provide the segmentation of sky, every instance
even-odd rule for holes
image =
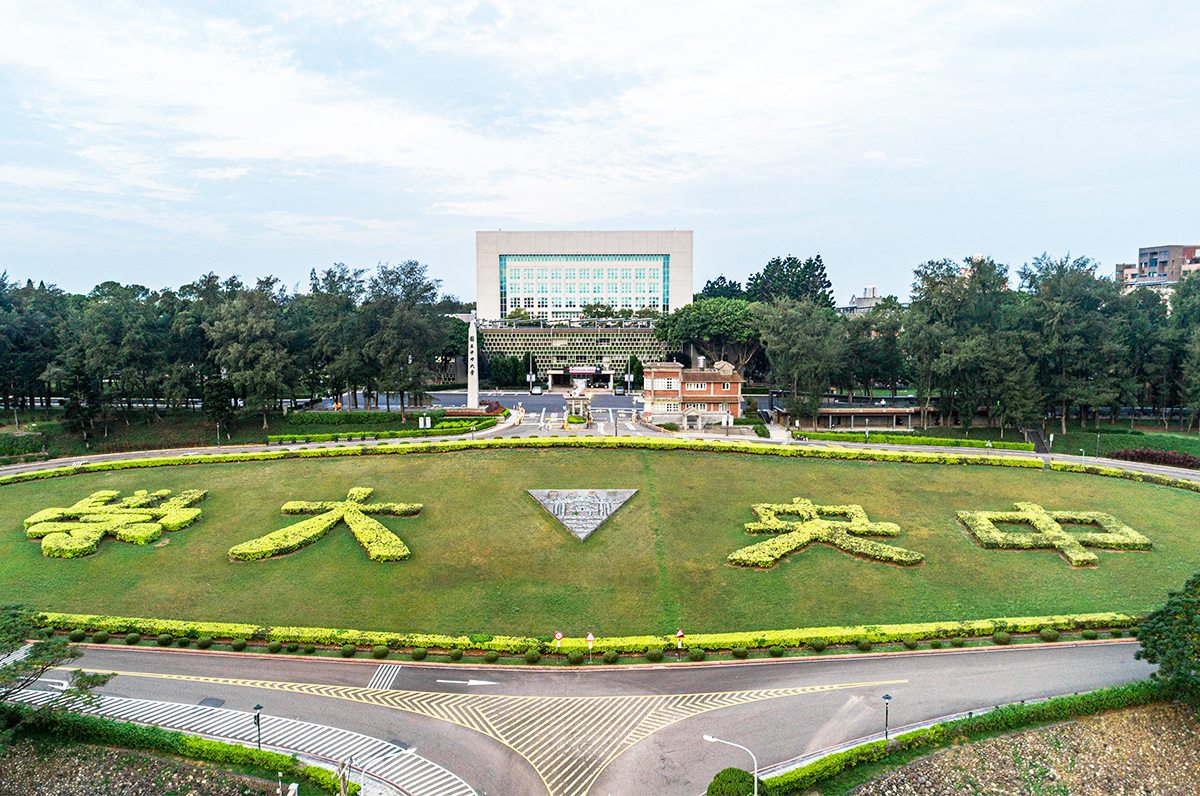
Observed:
[[[926,260],[987,254],[1016,268],[1043,253],[1091,256],[1106,276],[1143,246],[1200,243],[1200,6],[1193,2],[830,0],[777,2],[459,2],[75,2],[0,0],[0,271],[82,293],[104,280],[174,288],[209,272],[251,280],[269,274],[305,291],[310,269],[420,259],[448,293],[473,301],[475,230],[693,229],[696,291],[719,274],[741,281],[774,256],[822,254],[840,304],[869,284],[906,298],[915,265]]]

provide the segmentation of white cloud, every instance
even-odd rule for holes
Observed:
[[[888,158],[886,152],[879,150],[869,150],[863,153],[862,158],[868,160],[880,160]]]

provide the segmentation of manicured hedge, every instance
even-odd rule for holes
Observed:
[[[352,431],[329,434],[288,434],[268,436],[268,444],[287,443],[306,443],[348,441],[357,440],[364,441],[369,438],[375,440],[457,435],[471,433],[473,424],[478,432],[495,427],[498,420],[492,416],[475,421],[465,421],[461,420],[441,422],[430,429],[411,429],[388,431]]]
[[[793,432],[793,438],[805,437],[810,440],[855,442],[860,443],[869,441],[881,444],[903,444],[929,446],[987,448],[1006,450],[1032,451],[1036,448],[1029,443],[994,441],[989,446],[988,441],[967,439],[931,437],[901,434],[871,433],[869,439],[865,433],[853,432],[811,432],[797,430]]]
[[[141,490],[117,503],[112,503],[120,494],[115,490],[100,490],[66,508],[56,507],[43,509],[24,520],[27,538],[40,538],[42,554],[48,557],[74,558],[93,554],[104,537],[110,535],[121,541],[145,546],[158,539],[164,531],[176,531],[186,527],[200,517],[201,510],[193,506],[204,499],[208,493],[202,490],[187,490],[172,498],[168,489],[152,493]]]
[[[1147,550],[1153,548],[1150,540],[1138,533],[1109,513],[1088,511],[1047,511],[1035,503],[1017,502],[1015,512],[995,511],[958,511],[957,516],[984,548],[1013,550],[1056,549],[1075,567],[1098,563],[1098,557],[1084,547],[1117,550]],[[1061,522],[1078,525],[1097,525],[1103,533],[1067,534],[1060,525]],[[1001,531],[996,527],[996,523],[1028,523],[1032,532]]]
[[[941,742],[967,736],[1009,732],[1031,726],[1064,721],[1080,716],[1159,702],[1165,699],[1158,683],[1146,680],[1130,684],[1100,689],[1089,693],[1051,698],[1041,702],[1003,706],[983,714],[955,720],[896,736],[890,746],[881,741],[864,744],[849,750],[828,755],[812,763],[766,781],[774,793],[779,795],[805,792],[814,785],[861,764],[879,761],[895,753],[932,746]]]
[[[0,433],[0,456],[21,456],[27,454],[39,453],[42,449],[42,442],[43,438],[41,433],[23,433]]]
[[[1133,449],[1124,449],[1104,454],[1108,458],[1143,463],[1191,469],[1200,469],[1200,457],[1185,452],[1139,448]]]
[[[1193,481],[1155,474],[1126,470],[1119,468],[1059,462],[1050,462],[1049,469],[1062,472],[1081,473],[1119,478],[1182,489],[1195,492],[1200,492],[1200,482]]]
[[[402,422],[400,413],[383,411],[367,412],[339,412],[318,411],[314,412],[293,412],[288,414],[286,419],[287,425],[371,425],[398,424]],[[435,423],[440,422],[445,414],[445,410],[437,409],[429,412],[407,413],[407,418],[431,416]]]
[[[390,649],[413,648],[495,650],[500,652],[521,654],[530,650],[546,653],[557,651],[552,643],[525,637],[493,636],[462,636],[302,627],[272,627],[247,624],[203,622],[57,613],[44,613],[41,626],[67,631],[78,628],[91,632],[102,630],[112,634],[136,632],[148,637],[170,632],[174,637],[236,639],[322,645],[336,648],[349,643],[361,648],[383,645]],[[785,630],[700,634],[687,637],[690,645],[714,651],[743,647],[754,649],[775,646],[801,648],[818,639],[830,644],[850,644],[861,638],[875,643],[898,642],[907,637],[922,639],[990,636],[996,632],[1031,633],[1045,627],[1069,630],[1136,626],[1139,617],[1122,613],[1084,614],[902,624],[801,628]],[[594,652],[639,653],[674,645],[674,636],[597,637]],[[586,638],[563,638],[561,652],[588,651]]]

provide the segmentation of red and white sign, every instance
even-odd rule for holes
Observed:
[[[677,640],[677,648],[681,650],[682,646],[682,640],[685,636],[684,631],[679,627],[676,632],[675,637]]]
[[[591,650],[593,646],[594,640],[595,642],[595,637],[592,632],[589,631],[586,636],[586,640],[588,645],[589,650]]]
[[[554,639],[557,641],[561,641],[564,637],[562,631],[558,631],[554,633]]]
[[[675,634],[675,638],[680,639],[685,638],[685,633],[680,627]]]

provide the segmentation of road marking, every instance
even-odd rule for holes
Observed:
[[[377,669],[366,688],[381,689],[390,689],[397,674],[401,667],[399,664],[381,664]]]
[[[500,684],[496,682],[470,679],[466,681],[458,680],[453,680],[437,679],[436,683],[455,684],[462,684],[470,686],[485,685],[497,685]]]
[[[606,766],[630,747],[657,731],[685,719],[714,710],[771,699],[853,689],[903,684],[908,680],[861,682],[743,691],[672,695],[552,697],[437,693],[218,677],[136,672],[116,672],[125,676],[218,684],[320,696],[385,707],[434,718],[471,729],[503,743],[529,761],[545,785],[549,796],[585,796]]]

